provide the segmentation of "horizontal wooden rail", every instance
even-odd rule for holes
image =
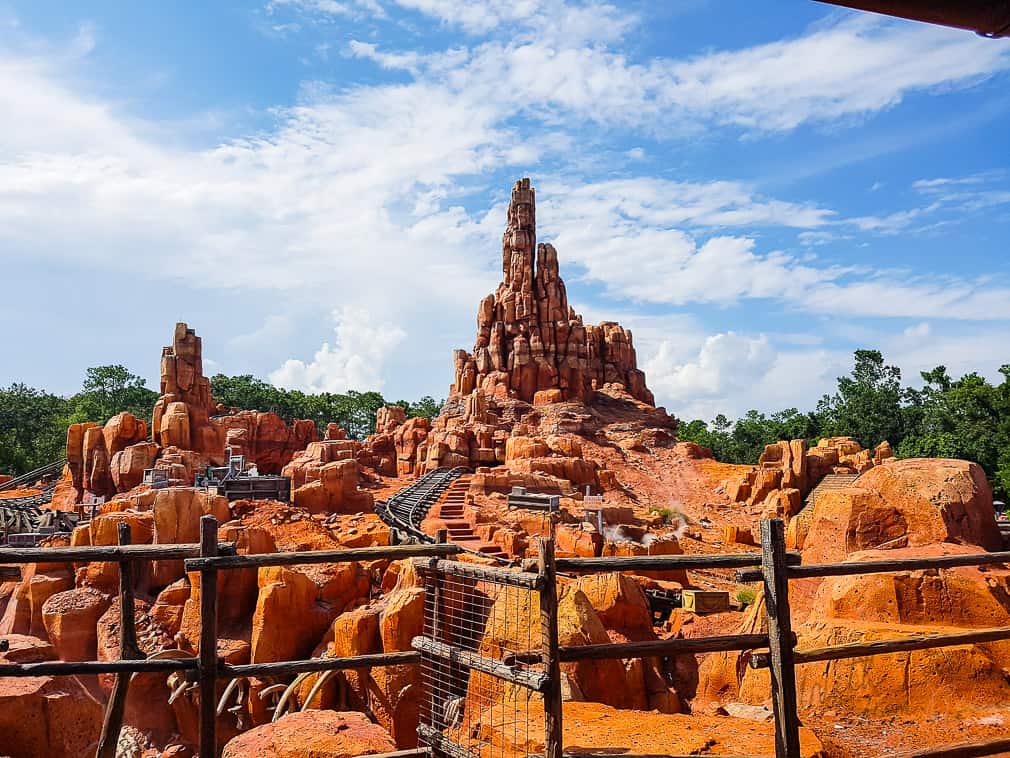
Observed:
[[[441,557],[461,553],[463,548],[452,544],[425,544],[343,549],[339,550],[287,552],[196,558],[190,558],[185,561],[185,568],[187,572],[215,569],[255,568],[269,566],[281,566],[380,560],[396,560],[421,557]]]
[[[686,654],[750,650],[768,646],[768,634],[743,634],[714,637],[704,637],[692,639],[678,639],[576,646],[564,646],[559,649],[561,662],[569,662],[582,660],[623,659],[650,657],[661,657]]]
[[[366,754],[353,757],[355,758],[414,758],[422,756],[427,756],[431,754],[430,748],[424,747],[417,747],[419,748],[408,749],[376,754]]]
[[[664,555],[584,558],[556,558],[557,570],[562,571],[583,573],[634,570],[671,570],[726,569],[757,566],[761,566],[761,553],[746,553],[744,554],[710,555]],[[799,553],[788,553],[789,564],[798,564],[801,559]]]
[[[604,752],[594,753],[586,750],[586,752],[570,753],[564,753],[562,758],[615,758],[617,755],[620,758],[698,758],[699,753],[689,754],[646,754],[623,752],[618,753],[612,752],[608,753]],[[730,758],[776,758],[771,755],[741,755],[733,754]],[[527,758],[544,758],[540,755],[531,755]]]
[[[144,660],[86,661],[46,661],[16,664],[0,664],[0,677],[64,676],[109,674],[116,673],[134,673],[167,672],[197,669],[197,658],[178,658],[176,659]]]
[[[22,577],[20,566],[6,566],[0,565],[0,581],[6,582],[7,581],[20,581]]]
[[[220,665],[218,674],[220,678],[283,676],[338,670],[351,670],[387,666],[416,664],[420,662],[420,654],[412,650],[407,651],[334,658],[316,658],[305,660],[232,665]]]
[[[829,577],[916,570],[922,570],[1010,563],[1010,551],[917,558],[901,558],[864,561],[849,561],[830,564],[816,564],[789,566],[788,571],[789,579]],[[740,571],[735,575],[738,582],[752,582],[761,581],[762,576],[760,571]]]
[[[541,672],[520,669],[470,651],[424,637],[415,637],[412,641],[412,647],[423,655],[439,658],[514,684],[539,692],[544,692],[550,682],[547,675]]]
[[[964,743],[939,747],[927,748],[915,751],[898,754],[892,758],[981,758],[985,756],[991,756],[1010,751],[1010,739],[1004,738],[981,742],[971,743]]]
[[[851,643],[794,651],[794,661],[798,664],[855,658],[937,648],[1010,640],[1010,627],[997,627],[993,628],[946,634],[930,634],[912,635],[898,639]],[[767,666],[767,656],[759,653],[751,657],[750,664],[752,668],[763,668]]]
[[[0,548],[0,564],[113,562],[147,560],[174,560],[191,559],[200,555],[200,546],[196,544],[139,544],[130,545],[36,548]],[[219,543],[218,548],[221,553],[234,556],[236,550],[236,543],[232,542]]]
[[[539,590],[543,585],[543,577],[538,574],[534,574],[494,567],[455,561],[438,560],[433,566],[421,560],[417,560],[415,564],[419,572],[434,571],[444,574],[528,589],[533,590]]]
[[[449,758],[481,758],[481,754],[469,750],[454,742],[432,727],[426,724],[420,723],[416,726],[418,738],[429,746],[436,755],[443,755]]]

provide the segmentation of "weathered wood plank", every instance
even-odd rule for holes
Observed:
[[[799,724],[793,653],[793,636],[789,603],[784,523],[781,519],[761,520],[762,569],[764,576],[765,602],[768,624],[769,660],[771,676],[773,707],[775,722],[776,758],[800,758]]]
[[[542,633],[542,653],[547,681],[543,699],[545,710],[545,758],[561,758],[563,750],[563,707],[561,687],[558,617],[558,597],[554,539],[541,539],[539,543],[538,560],[538,570],[543,582],[540,592],[540,609]]]
[[[130,681],[132,674],[126,670],[116,674],[112,692],[104,714],[103,725],[95,758],[115,758],[124,716]],[[135,608],[133,584],[134,575],[132,561],[122,561],[119,566],[120,635],[120,658],[126,662],[142,657],[137,645],[135,623]],[[118,543],[121,548],[131,544],[131,528],[128,523],[118,523]]]
[[[453,544],[425,544],[423,545],[404,545],[320,551],[288,552],[192,558],[185,561],[186,572],[201,571],[211,567],[218,569],[255,568],[269,566],[301,565],[381,560],[381,559],[398,560],[417,557],[439,557],[463,553],[463,548]]]
[[[743,634],[714,637],[707,637],[623,643],[612,643],[578,646],[567,646],[559,648],[560,662],[571,662],[581,660],[626,659],[646,657],[661,657],[685,654],[750,650],[768,647],[769,637],[765,634]]]
[[[988,629],[942,634],[929,634],[911,635],[896,639],[835,645],[794,651],[794,660],[797,665],[801,664],[898,653],[903,652],[1010,640],[1010,627],[997,627]],[[752,668],[763,668],[768,666],[767,654],[759,653],[752,657],[750,664]]]
[[[557,571],[578,573],[645,570],[665,570],[680,569],[687,570],[710,569],[726,569],[757,566],[761,566],[761,555],[757,552],[743,554],[711,555],[673,555],[584,558],[557,558],[556,563]],[[790,564],[800,563],[799,553],[789,553],[787,559]]]
[[[11,664],[0,664],[0,677],[68,676],[85,675],[114,674],[124,672],[168,672],[197,669],[197,658],[182,658],[180,659],[158,660],[79,661],[74,662],[58,661],[45,661],[33,663]]]
[[[791,579],[857,575],[879,573],[988,565],[1010,563],[1010,551],[917,558],[901,558],[864,561],[849,561],[830,564],[813,564],[792,566],[788,570],[788,574]],[[762,578],[754,571],[737,572],[737,581],[743,582],[758,581]]]
[[[114,562],[140,560],[180,560],[200,556],[200,545],[188,544],[162,545],[137,544],[139,545],[37,548],[0,548],[0,562],[5,564],[58,563]],[[221,555],[233,555],[237,549],[234,542],[220,543],[219,547]]]
[[[543,578],[538,574],[534,574],[494,567],[454,561],[439,560],[431,562],[418,562],[417,567],[421,572],[434,571],[449,575],[474,579],[478,581],[485,581],[532,590],[537,590],[543,585]]]
[[[317,658],[306,660],[234,665],[221,665],[220,676],[224,678],[232,678],[253,676],[260,677],[279,677],[333,670],[351,670],[387,666],[417,664],[421,658],[420,652],[407,651],[334,658]]]
[[[543,692],[548,685],[547,676],[542,673],[515,668],[506,665],[502,662],[455,646],[423,637],[414,637],[411,646],[422,654],[441,659],[535,691]]]
[[[200,702],[199,755],[212,758],[217,755],[216,707],[217,703],[216,689],[218,673],[217,638],[217,569],[213,566],[200,569],[200,628],[198,681]],[[200,520],[201,539],[200,544],[202,560],[211,560],[217,553],[218,521],[213,516],[205,515]]]

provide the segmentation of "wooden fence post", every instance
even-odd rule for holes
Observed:
[[[200,588],[201,594],[199,660],[198,670],[200,705],[199,758],[213,758],[217,755],[216,712],[217,699],[216,690],[218,667],[217,644],[217,568],[200,570]],[[212,557],[217,555],[218,541],[218,521],[213,516],[205,515],[200,520],[200,557]]]
[[[792,628],[791,623],[786,555],[784,522],[780,519],[761,520],[760,527],[762,555],[762,566],[768,627],[771,681],[775,726],[776,758],[800,758],[799,729]]]
[[[541,538],[539,543],[538,560],[538,569],[543,582],[540,592],[540,613],[541,617],[543,658],[548,685],[543,694],[545,713],[545,745],[544,758],[562,758],[563,748],[563,720],[558,623],[558,596],[556,579],[554,545],[554,540]]]
[[[141,657],[136,638],[133,580],[134,573],[132,561],[123,560],[118,563],[119,574],[120,626],[120,658],[124,660],[133,660]],[[102,730],[95,758],[114,758],[123,721],[131,676],[131,672],[116,673],[113,689],[105,713]],[[128,523],[118,523],[118,544],[122,546],[131,544],[131,529]]]

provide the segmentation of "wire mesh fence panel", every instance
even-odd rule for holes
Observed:
[[[543,753],[543,699],[536,689],[545,672],[541,657],[542,637],[538,591],[492,581],[431,570],[428,575],[423,636],[434,643],[433,652],[422,650],[421,666],[424,697],[419,726],[419,740],[436,754],[463,758],[516,758]],[[540,726],[530,727],[531,719]]]

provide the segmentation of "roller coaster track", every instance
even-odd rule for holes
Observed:
[[[421,524],[431,508],[454,481],[464,474],[469,472],[467,468],[440,468],[425,475],[384,502],[378,502],[375,507],[376,512],[385,523],[405,533],[403,535],[421,542],[434,542],[435,538],[421,531]]]
[[[35,470],[26,473],[12,479],[0,485],[0,491],[8,490],[33,485],[41,479],[47,479],[52,478],[52,487],[49,488],[55,487],[55,481],[58,476],[66,464],[66,460],[59,460],[45,465]]]
[[[401,490],[388,500],[376,503],[375,511],[385,523],[393,528],[395,535],[400,541],[411,541],[425,543],[431,543],[435,541],[434,537],[422,531],[421,524],[434,506],[460,477],[471,472],[466,467],[438,469],[423,476],[409,486]],[[473,549],[472,540],[455,540],[451,528],[449,539],[461,547],[465,552],[496,560],[504,564],[510,564],[511,560],[500,554],[493,554]]]
[[[6,535],[38,531],[42,516],[42,507],[50,502],[55,488],[66,461],[60,460],[51,463],[15,478],[1,485],[0,492],[36,485],[39,480],[45,480],[43,484],[37,487],[40,491],[36,494],[17,497],[0,498],[0,539],[6,541]]]

